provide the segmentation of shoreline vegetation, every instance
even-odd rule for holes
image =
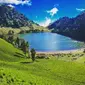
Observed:
[[[69,50],[65,50],[52,52],[46,52],[36,51],[36,58],[45,59],[43,58],[47,59],[52,58],[57,58],[61,60],[70,61],[76,60],[81,57],[84,58],[82,57],[85,53],[85,48],[79,48],[81,49]]]
[[[51,55],[56,54],[54,55],[61,53],[66,54],[70,53],[74,53],[83,52],[85,49],[85,48],[80,48],[80,49],[68,50],[57,51],[51,52],[53,51],[49,52],[36,51],[37,56],[39,54],[41,54]]]
[[[40,27],[39,29],[39,27],[31,30],[29,27],[25,27],[17,28],[5,27],[0,27],[0,35],[3,34],[9,34],[7,33],[11,30],[14,31],[15,34],[19,34],[32,33],[45,32],[52,32],[46,28]]]

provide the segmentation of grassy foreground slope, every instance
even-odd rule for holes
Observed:
[[[32,63],[30,59],[20,58],[24,56],[22,52],[19,50],[18,50],[12,46],[12,45],[1,39],[0,40],[0,85],[85,85],[85,65],[81,63],[69,61],[69,62],[62,60],[58,60],[57,58],[43,59],[37,59],[37,61],[33,63]],[[14,55],[17,54],[16,56]]]
[[[0,38],[0,60],[8,61],[12,62],[10,61],[14,61],[19,60],[19,57],[23,57],[23,52],[15,48],[13,48],[15,47],[11,45],[11,44]]]

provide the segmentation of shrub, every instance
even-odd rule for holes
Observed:
[[[31,49],[31,56],[33,63],[35,61],[35,57],[36,53],[35,49]]]

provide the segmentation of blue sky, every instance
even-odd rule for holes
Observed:
[[[81,12],[85,10],[85,0],[4,0],[6,1],[2,0],[0,2],[1,3],[6,3],[10,5],[8,6],[13,6],[19,11],[29,18],[30,19],[34,21],[43,26],[46,26],[50,23],[56,20],[61,17],[67,16],[70,17],[74,17],[80,13]],[[10,2],[7,2],[8,1]]]

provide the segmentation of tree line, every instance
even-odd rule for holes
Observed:
[[[21,50],[22,50],[26,57],[26,55],[27,53],[29,58],[30,56],[33,62],[35,61],[35,57],[36,53],[35,49],[32,48],[30,51],[29,47],[29,43],[23,39],[20,38],[16,35],[15,34],[13,30],[9,30],[7,35],[4,34],[0,35],[0,39],[1,38],[5,40],[13,45],[17,48]]]

